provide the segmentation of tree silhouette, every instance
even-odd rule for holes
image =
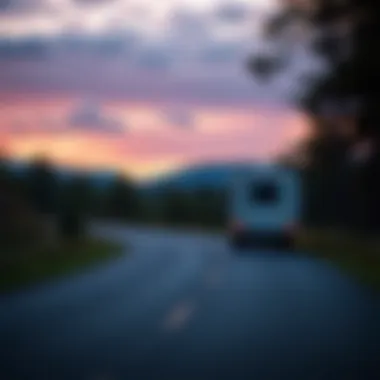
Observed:
[[[167,189],[163,198],[163,217],[165,223],[184,224],[188,223],[191,217],[190,216],[191,211],[189,203],[187,198],[183,191],[178,190],[174,189]]]
[[[10,179],[11,174],[7,164],[8,164],[8,162],[5,156],[0,153],[0,189],[3,190],[9,185]]]
[[[106,216],[110,216],[114,218],[132,220],[138,216],[140,204],[138,195],[134,185],[132,181],[123,175],[119,175],[114,182],[110,187],[106,193],[104,203],[103,209]]]
[[[225,196],[222,190],[218,191],[207,189],[201,189],[196,191],[194,195],[196,203],[197,219],[198,223],[203,226],[207,226],[220,227],[224,225],[226,216],[226,207]]]
[[[314,142],[310,146],[313,163],[319,167],[319,173],[325,174],[324,181],[331,184],[332,189],[334,182],[328,172],[329,166],[339,167],[347,156],[347,151],[363,140],[369,140],[372,145],[372,154],[359,170],[355,170],[351,177],[351,186],[356,187],[356,196],[367,200],[367,203],[361,201],[361,207],[365,208],[363,225],[367,230],[378,231],[380,227],[380,116],[378,106],[380,91],[380,77],[377,72],[380,65],[380,56],[373,53],[377,51],[380,26],[380,2],[373,0],[350,0],[342,1],[320,0],[311,0],[307,2],[285,1],[285,11],[274,18],[267,28],[269,38],[276,39],[295,23],[300,22],[319,32],[316,39],[312,40],[312,48],[330,65],[330,70],[310,86],[305,96],[296,100],[315,121],[314,126],[315,131]],[[249,66],[254,75],[262,76],[266,79],[273,76],[277,69],[275,64],[269,60],[266,67],[261,68],[267,57],[254,57],[250,60],[256,63]],[[347,131],[354,123],[356,131],[347,140]],[[352,171],[352,167],[343,165],[341,172]],[[348,183],[343,181],[340,187],[341,192]],[[331,108],[326,111],[326,105]]]
[[[52,166],[47,158],[40,156],[32,160],[29,166],[26,178],[26,189],[29,200],[36,211],[40,213],[47,214],[56,211],[57,203],[57,196],[58,186],[56,174]]]
[[[61,235],[66,239],[71,240],[77,240],[84,237],[86,233],[86,221],[87,217],[92,211],[94,207],[93,200],[93,190],[86,175],[76,175],[66,183],[61,185],[60,198],[59,227]]]
[[[20,179],[14,172],[11,167],[10,162],[7,157],[3,156],[0,159],[0,243],[2,247],[7,246],[11,249],[33,244],[38,242],[41,237],[39,226],[39,220],[33,212],[23,190],[22,183]]]

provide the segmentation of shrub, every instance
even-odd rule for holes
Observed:
[[[0,245],[5,246],[18,247],[32,244],[36,244],[42,240],[44,235],[44,229],[40,219],[22,199],[16,195],[2,191],[0,198],[1,208],[0,231]]]

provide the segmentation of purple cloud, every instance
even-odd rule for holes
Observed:
[[[89,102],[84,102],[76,107],[68,117],[68,122],[69,128],[78,131],[87,131],[100,132],[110,134],[124,134],[125,132],[123,125],[119,122],[112,118],[107,115],[103,114],[101,107],[99,105]]]
[[[171,36],[180,40],[184,44],[190,42],[204,41],[208,40],[210,36],[211,28],[210,21],[207,14],[199,13],[192,11],[188,9],[178,8],[172,12],[169,16],[169,25],[168,29]]]
[[[0,13],[11,14],[18,14],[23,15],[29,13],[35,13],[43,11],[48,11],[53,10],[53,4],[46,0],[0,0]]]
[[[166,122],[177,127],[184,128],[194,128],[195,126],[195,117],[193,113],[189,110],[185,108],[173,108],[164,112],[164,118]]]
[[[4,38],[0,38],[0,59],[23,59],[38,60],[46,58],[49,53],[50,46],[42,39],[32,37],[23,39],[15,40]]]
[[[242,50],[240,45],[236,43],[231,43],[215,42],[204,48],[200,51],[199,59],[200,59],[202,63],[219,65],[219,64],[236,62],[240,58]]]
[[[159,46],[141,49],[137,56],[135,63],[137,67],[146,70],[165,71],[171,68],[174,63],[176,58],[167,47]]]
[[[71,0],[72,3],[79,5],[87,5],[91,6],[96,5],[104,5],[106,4],[118,2],[120,0]]]
[[[249,17],[252,10],[251,6],[246,3],[241,2],[237,1],[233,2],[227,2],[216,7],[214,14],[217,19],[223,22],[230,23],[239,23],[247,21]]]

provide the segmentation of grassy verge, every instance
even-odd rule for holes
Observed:
[[[66,243],[50,249],[33,249],[13,251],[8,251],[1,249],[0,266],[0,292],[6,292],[40,282],[56,276],[72,273],[90,265],[94,265],[101,262],[114,258],[121,254],[122,248],[117,244],[102,240],[89,239],[78,243]]]
[[[301,234],[298,240],[298,246],[302,251],[306,251],[324,258],[336,264],[344,271],[354,276],[361,281],[380,291],[380,239],[372,239],[331,231],[308,231]]]

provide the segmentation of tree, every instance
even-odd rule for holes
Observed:
[[[136,218],[139,214],[140,202],[137,190],[134,184],[130,179],[123,175],[119,175],[118,177],[110,187],[105,195],[104,206],[104,212],[106,216],[112,217],[118,219],[124,219],[131,220]]]
[[[95,194],[95,190],[91,184],[89,178],[85,175],[78,174],[76,175],[64,185],[61,186],[62,190],[62,196],[65,200],[65,204],[69,204],[73,208],[74,208],[83,214],[87,214],[91,213],[94,208]]]
[[[18,195],[22,194],[23,183],[19,176],[12,170],[10,163],[10,159],[4,154],[3,155],[0,150],[0,189],[4,191],[5,190],[13,193]]]
[[[60,232],[63,237],[68,240],[77,240],[86,236],[87,219],[96,212],[95,207],[95,190],[91,184],[89,178],[83,174],[77,174],[67,182],[60,185],[60,199],[59,226]]]
[[[11,169],[10,163],[6,157],[0,155],[0,244],[3,248],[7,246],[12,249],[39,243],[45,236],[40,224],[41,220],[32,210],[28,201],[23,193],[20,179]]]
[[[8,183],[10,174],[7,165],[7,161],[5,157],[3,157],[0,153],[0,186],[3,188]]]
[[[226,220],[226,208],[225,195],[222,191],[218,191],[209,189],[199,189],[195,194],[196,203],[197,219],[201,225],[206,226],[220,227],[224,225]]]
[[[34,208],[36,212],[43,214],[49,214],[56,211],[57,203],[57,197],[58,185],[55,171],[49,162],[46,157],[36,157],[30,164],[26,179],[26,190],[28,199]]]
[[[184,191],[179,190],[175,189],[167,189],[164,194],[163,199],[163,218],[165,223],[184,224],[190,224],[194,219],[193,215],[194,213],[194,209],[192,204],[190,195]]]
[[[380,2],[373,0],[349,0],[343,1],[321,0],[311,0],[307,1],[285,1],[284,11],[274,18],[267,28],[269,38],[276,38],[295,22],[307,23],[308,27],[318,31],[318,38],[312,41],[314,50],[329,63],[330,70],[316,81],[302,99],[298,99],[299,103],[316,122],[314,141],[310,146],[310,153],[314,160],[313,171],[318,167],[320,172],[326,171],[331,165],[345,173],[353,171],[350,180],[356,196],[361,198],[360,207],[364,208],[362,228],[378,232],[380,228],[380,153],[380,117],[378,106],[380,91],[380,78],[378,71],[380,56],[376,54],[380,27]],[[348,165],[345,160],[350,149],[362,140],[369,140],[372,146],[372,154],[364,165],[357,170]],[[264,73],[264,78],[268,79],[276,73],[276,65],[271,64],[271,57],[253,57],[248,67],[257,75]],[[353,134],[346,131],[354,124],[356,128]],[[262,70],[263,61],[268,63],[266,69]],[[330,177],[326,176],[325,181],[332,181]],[[326,113],[326,104],[329,109]]]
[[[91,188],[87,178],[81,175],[77,175],[71,179],[64,183],[61,183],[59,201],[58,225],[60,236],[67,241],[78,240],[86,236],[86,217],[90,210],[91,204]]]
[[[10,213],[11,213],[9,201],[10,189],[9,183],[10,181],[10,175],[9,171],[5,157],[0,156],[0,242],[4,242],[7,234],[8,236],[8,229]]]

